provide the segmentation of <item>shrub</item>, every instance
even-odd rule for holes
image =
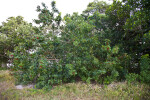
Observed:
[[[87,21],[81,16],[75,13],[71,16],[65,17],[66,24],[59,37],[55,34],[60,30],[56,30],[61,28],[58,23],[61,21],[60,14],[55,7],[55,2],[52,2],[52,11],[51,13],[43,3],[44,10],[38,6],[38,12],[40,12],[39,16],[39,20],[35,20],[37,24],[42,24],[42,26],[36,29],[36,34],[32,34],[31,39],[26,39],[26,42],[20,43],[15,49],[12,56],[14,67],[13,65],[11,69],[16,70],[16,76],[19,80],[19,81],[27,84],[31,82],[35,83],[37,88],[47,87],[51,87],[53,85],[60,84],[63,82],[73,82],[78,78],[84,81],[89,83],[92,81],[99,83],[108,84],[116,80],[119,76],[122,69],[121,64],[122,59],[118,59],[119,55],[119,46],[111,46],[111,40],[100,37],[105,33],[101,32],[95,31],[95,26]],[[54,13],[57,13],[58,17],[57,15],[55,19]],[[52,28],[48,30],[48,26],[52,26]]]
[[[27,43],[21,43],[15,48],[15,52],[10,54],[14,57],[10,56],[13,61],[14,66],[10,67],[16,71],[15,75],[19,81],[20,82],[26,84],[31,83],[35,83],[37,88],[39,88],[46,87],[44,88],[50,87],[53,85],[60,84],[63,82],[74,82],[77,77],[81,79],[83,81],[90,83],[91,81],[95,81],[99,83],[109,84],[110,83],[115,80],[116,80],[119,75],[118,70],[120,69],[116,66],[118,66],[120,61],[117,58],[117,57],[119,50],[118,46],[113,46],[115,47],[111,48],[110,43],[110,41],[106,39],[102,43],[98,40],[97,35],[85,38],[84,36],[87,31],[84,27],[81,31],[83,35],[79,34],[78,35],[74,35],[72,34],[69,41],[73,41],[68,44],[65,40],[66,36],[58,37],[50,37],[54,39],[52,40],[46,39],[46,38],[39,41],[36,37],[34,41],[30,40],[29,39]],[[41,38],[43,34],[39,33],[37,33],[31,37],[33,37],[33,38],[37,36]],[[33,50],[35,51],[32,53],[28,51]],[[63,43],[59,42],[61,41],[65,41]],[[87,26],[89,25],[86,22]],[[81,38],[80,40],[77,38]],[[30,47],[30,49],[27,48]],[[101,49],[96,49],[99,48]]]
[[[140,67],[141,69],[140,74],[140,78],[141,82],[148,83],[149,85],[150,81],[150,61],[149,54],[146,54],[142,56],[140,62]]]
[[[128,81],[128,83],[136,82],[138,78],[138,74],[133,73],[129,73],[129,74],[125,76],[127,81]]]

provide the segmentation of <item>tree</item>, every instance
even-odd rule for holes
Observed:
[[[149,49],[148,44],[149,46],[149,32],[150,28],[149,27],[150,19],[149,12],[150,12],[149,8],[149,4],[150,4],[148,0],[123,0],[123,2],[118,1],[114,1],[112,5],[111,5],[109,9],[107,9],[106,13],[108,16],[110,20],[110,26],[109,24],[110,30],[112,27],[112,32],[113,36],[109,39],[115,42],[112,43],[114,44],[118,43],[122,45],[122,47],[121,47],[123,52],[127,52],[132,58],[130,62],[130,64],[129,71],[138,73],[140,72],[139,61],[142,55],[148,53]],[[145,37],[146,35],[147,37],[147,38]]]
[[[32,41],[29,41],[28,46],[26,42],[18,45],[15,49],[13,62],[14,66],[10,68],[14,70],[20,70],[15,73],[17,78],[21,82],[29,83],[34,82],[38,88],[44,88],[42,87],[48,88],[55,84],[60,84],[63,82],[70,82],[75,81],[76,78],[79,78],[84,81],[89,82],[92,80],[100,83],[104,83],[108,84],[117,78],[118,74],[118,69],[121,68],[116,69],[119,60],[117,59],[119,48],[116,46],[112,48],[110,46],[110,41],[106,39],[100,39],[101,35],[94,31],[96,25],[98,30],[98,25],[92,23],[96,23],[95,20],[91,20],[89,23],[90,19],[85,20],[83,16],[75,13],[71,16],[65,16],[65,25],[63,30],[61,30],[60,37],[57,35],[55,33],[59,26],[58,26],[57,22],[58,22],[57,17],[53,16],[57,12],[46,11],[52,13],[51,15],[42,13],[46,6],[42,5],[45,6],[42,10],[39,6],[39,15],[43,14],[44,18],[46,19],[40,18],[36,21],[42,24],[39,28],[36,28],[36,33],[32,37]],[[46,31],[44,27],[54,25],[56,28],[52,27]],[[103,19],[103,17],[96,13],[92,16],[98,16]],[[31,49],[35,51],[32,53],[26,51],[32,50]],[[51,20],[47,19],[46,18],[51,16]],[[55,2],[52,2],[52,7]],[[47,20],[48,22],[44,24]]]
[[[108,24],[109,29],[111,30],[111,34],[107,34],[112,36],[110,37],[112,38],[110,38],[112,42],[112,44],[117,44],[115,43],[121,42],[121,41],[123,38],[125,33],[124,30],[123,26],[125,25],[126,21],[130,16],[130,7],[122,4],[122,2],[118,1],[114,1],[112,5],[107,9],[106,14],[107,15],[109,19]]]
[[[107,38],[105,41],[105,38],[101,38],[102,31],[95,31],[95,27],[100,28],[101,26],[97,25],[95,21],[96,20],[99,18],[99,20],[103,19],[96,11],[94,15],[89,17],[89,19],[85,20],[84,19],[81,15],[76,14],[78,13],[74,13],[73,16],[66,16],[65,18],[66,22],[66,26],[61,38],[63,42],[62,46],[63,44],[64,49],[62,49],[64,53],[63,62],[64,64],[68,65],[68,64],[72,66],[72,70],[71,72],[75,73],[75,78],[77,77],[81,79],[83,81],[89,82],[92,80],[97,82],[98,83],[105,83],[107,84],[115,80],[118,75],[118,72],[116,68],[115,67],[119,64],[118,61],[117,57],[118,49],[120,49],[116,46],[112,48],[110,46],[110,42]],[[92,18],[92,17],[96,17],[97,15],[97,19]],[[73,78],[69,77],[72,79],[75,79]],[[114,57],[111,56],[114,55]]]
[[[89,3],[86,10],[82,12],[87,14],[89,15],[92,14],[97,11],[102,14],[104,14],[106,10],[109,6],[106,2],[102,1],[94,0],[93,2]]]
[[[61,50],[60,52],[60,37],[58,36],[58,32],[60,29],[61,15],[55,6],[55,1],[53,1],[51,2],[52,10],[49,10],[47,6],[43,3],[42,2],[42,7],[38,6],[37,8],[37,12],[39,12],[39,18],[35,20],[36,23],[40,25],[40,26],[35,28],[35,34],[29,37],[32,39],[26,39],[27,42],[22,43],[17,46],[13,52],[14,56],[13,62],[14,66],[11,67],[13,71],[14,70],[18,70],[22,72],[22,73],[15,72],[17,78],[19,82],[29,83],[32,82],[36,83],[37,88],[41,88],[46,87],[44,88],[49,88],[54,84],[60,84],[62,81],[62,65],[59,64]],[[28,51],[32,51],[33,52],[28,52]]]
[[[37,6],[37,12],[39,12],[38,19],[36,19],[34,20],[36,24],[42,25],[40,27],[41,30],[52,32],[52,34],[59,35],[55,33],[59,33],[60,29],[59,31],[60,27],[60,24],[62,19],[61,18],[61,11],[60,13],[56,7],[56,3],[54,0],[51,4],[52,8],[51,12],[46,5],[44,4],[46,3],[42,3],[43,8],[42,8],[39,6]]]
[[[28,23],[23,20],[23,17],[19,16],[15,17],[9,17],[7,20],[7,22],[3,22],[1,27],[0,30],[0,52],[1,58],[0,58],[2,62],[5,62],[5,66],[9,59],[9,52],[13,52],[15,47],[19,45],[19,43],[23,42],[27,42],[26,39],[26,38],[30,38],[30,37],[34,32],[33,27],[32,25]]]
[[[108,84],[116,80],[121,80],[128,77],[127,74],[133,72],[131,73],[140,73],[142,78],[148,83],[150,79],[145,77],[149,73],[147,66],[149,66],[149,56],[147,55],[140,57],[141,60],[137,59],[136,55],[140,56],[147,53],[147,47],[149,43],[150,36],[149,32],[149,15],[145,13],[148,9],[147,2],[137,1],[133,0],[134,4],[130,0],[123,3],[119,1],[114,1],[112,5],[107,9],[106,14],[101,14],[101,10],[97,7],[103,8],[104,5],[98,6],[99,2],[94,2],[88,5],[94,10],[88,9],[92,13],[88,15],[83,14],[73,13],[73,15],[65,15],[64,20],[65,24],[62,29],[60,24],[62,20],[61,17],[61,13],[57,9],[54,1],[51,2],[52,10],[49,10],[47,6],[42,2],[42,9],[40,5],[36,8],[39,13],[39,18],[34,21],[41,26],[34,28],[36,34],[31,35],[29,39],[25,34],[19,44],[15,45],[11,58],[13,58],[13,62],[14,66],[10,67],[15,71],[15,75],[20,82],[29,83],[35,83],[37,88],[43,88],[49,89],[53,85],[60,84],[63,82],[72,82],[77,80],[75,79],[80,79],[89,83],[92,81],[100,83]],[[17,33],[14,29],[18,37],[18,32],[24,33],[23,29],[19,27]],[[8,34],[0,36],[5,39]],[[141,7],[140,11],[134,8],[138,7],[137,8]],[[143,14],[144,18],[148,19],[142,19],[141,14]],[[14,44],[17,43],[18,40],[14,40]],[[130,14],[133,10],[134,16]],[[129,42],[128,38],[133,40]],[[140,66],[136,63],[141,63],[141,66]],[[5,27],[9,32],[9,28]],[[138,76],[134,74],[130,74],[131,76],[133,75]],[[5,28],[1,27],[4,31]],[[142,44],[139,43],[143,40]],[[140,68],[143,70],[140,72]],[[137,30],[139,27],[139,31]]]

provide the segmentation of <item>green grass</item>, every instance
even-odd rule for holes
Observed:
[[[109,85],[90,84],[88,84],[81,82],[64,84],[56,86],[55,85],[51,91],[49,91],[49,92],[42,89],[28,89],[18,90],[16,89],[14,84],[15,80],[10,74],[10,71],[4,70],[6,71],[2,70],[0,72],[0,100],[6,100],[4,99],[13,100],[133,100],[131,99],[138,100],[150,100],[150,86],[143,84],[138,83],[127,84],[127,82],[121,82],[113,83]]]
[[[0,70],[6,70],[9,69],[5,67],[1,67],[0,65]]]

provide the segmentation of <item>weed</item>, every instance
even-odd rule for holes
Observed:
[[[150,95],[149,93],[150,87],[147,85],[136,82],[129,84],[126,83],[128,82],[118,82],[107,85],[91,84],[84,83],[82,82],[70,83],[54,86],[53,87],[51,90],[52,91],[46,91],[43,89],[27,89],[27,88],[20,90],[16,89],[14,83],[14,79],[9,73],[11,72],[7,71],[0,71],[0,94],[1,98],[0,99],[3,100],[7,99],[10,100],[46,100],[74,100],[78,99],[85,100],[121,100],[119,99],[128,100],[132,99],[139,100],[143,99],[147,100],[150,99]]]

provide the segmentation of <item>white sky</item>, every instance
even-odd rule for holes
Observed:
[[[13,16],[15,17],[21,15],[19,16],[23,16],[25,21],[32,22],[33,22],[32,20],[37,18],[38,13],[36,11],[37,5],[40,5],[40,7],[42,2],[44,2],[50,9],[51,7],[51,1],[53,0],[0,0],[0,24],[1,26],[1,22],[6,21],[7,18]],[[62,17],[63,16],[68,13],[71,14],[74,12],[82,13],[82,11],[86,9],[86,8],[90,1],[91,2],[95,0],[55,0],[56,2],[56,8],[58,8],[58,10],[62,13]],[[112,0],[104,0],[103,1],[109,2]]]

